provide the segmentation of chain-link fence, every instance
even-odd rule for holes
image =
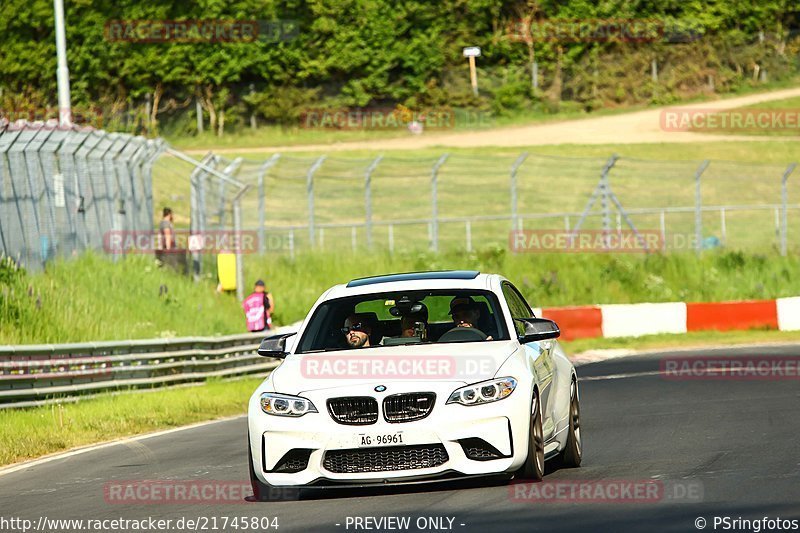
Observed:
[[[382,247],[391,250],[469,250],[490,245],[508,246],[511,230],[630,230],[661,234],[660,247],[670,250],[699,250],[716,247],[786,252],[800,232],[800,204],[791,202],[791,177],[795,164],[750,164],[726,161],[660,161],[615,157],[568,157],[497,150],[491,155],[439,153],[417,158],[386,154],[347,159],[338,155],[299,156],[276,154],[263,160],[229,159],[208,155],[216,166],[250,187],[242,197],[243,228],[258,231],[260,251],[293,253],[298,249],[353,249]],[[199,226],[222,224],[222,206],[238,191],[219,185],[218,189],[203,188],[205,200],[196,206]]]
[[[30,269],[39,269],[51,258],[77,255],[86,249],[103,249],[105,236],[112,231],[152,230],[152,165],[164,148],[163,142],[129,135],[77,128],[61,128],[51,123],[11,123],[0,121],[0,251]]]

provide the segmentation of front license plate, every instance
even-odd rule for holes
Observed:
[[[400,445],[404,444],[402,432],[394,432],[390,433],[361,433],[356,436],[356,443],[357,447],[366,447],[383,446]]]

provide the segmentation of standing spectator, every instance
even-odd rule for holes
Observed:
[[[162,219],[159,225],[159,238],[160,248],[163,250],[171,250],[176,248],[176,243],[173,222],[173,212],[171,208],[165,207],[163,210],[163,214]]]
[[[271,329],[272,320],[271,315],[274,311],[274,302],[273,298],[266,288],[263,280],[259,280],[255,283],[254,292],[247,296],[243,302],[243,307],[246,317],[247,325],[247,329],[252,332],[262,331],[266,329]]]

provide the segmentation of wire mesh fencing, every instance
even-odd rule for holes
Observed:
[[[378,248],[393,250],[469,250],[489,246],[509,246],[512,231],[554,232],[565,231],[642,232],[658,235],[658,249],[696,251],[719,247],[757,250],[776,249],[785,254],[800,230],[800,204],[791,202],[793,164],[746,164],[720,160],[676,161],[643,160],[612,155],[596,157],[567,157],[525,152],[513,152],[505,149],[489,155],[424,151],[418,158],[392,154],[376,154],[350,158],[326,154],[306,156],[275,154],[262,160],[231,160],[213,155],[219,166],[250,188],[242,198],[243,228],[259,231],[260,252],[294,252],[299,249],[316,250]],[[213,204],[196,213],[207,224],[220,220]],[[217,192],[212,204],[223,198]]]
[[[86,250],[101,250],[110,232],[151,230],[153,218],[152,165],[164,149],[164,142],[123,134],[77,128],[61,128],[52,123],[10,123],[0,120],[0,248],[1,252],[29,269],[38,270],[53,258],[74,256]]]

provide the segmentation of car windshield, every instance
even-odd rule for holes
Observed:
[[[316,309],[298,345],[297,353],[344,350],[362,348],[375,348],[407,344],[420,344],[509,340],[509,335],[504,323],[496,296],[489,291],[469,290],[432,290],[428,291],[406,291],[363,295],[326,301]]]

